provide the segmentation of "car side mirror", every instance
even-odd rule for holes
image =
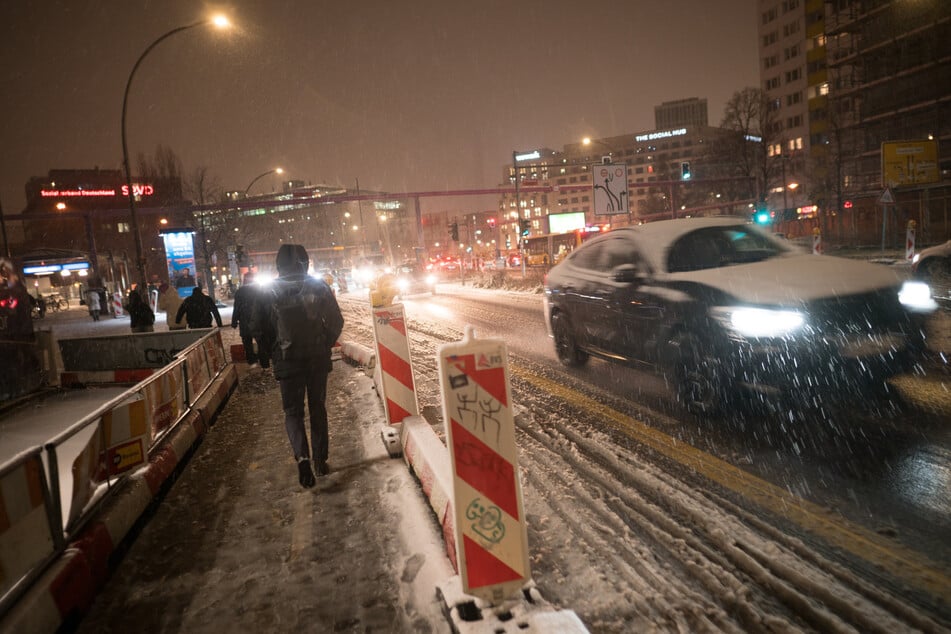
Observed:
[[[639,283],[643,278],[642,274],[634,264],[624,264],[617,267],[613,270],[614,280],[621,283]]]

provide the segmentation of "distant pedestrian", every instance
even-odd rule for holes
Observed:
[[[192,329],[201,328],[212,328],[212,317],[218,327],[222,327],[222,320],[216,304],[212,299],[203,293],[201,286],[196,286],[190,296],[186,297],[178,309],[175,319],[179,323],[184,315],[188,326]]]
[[[186,325],[183,321],[176,321],[176,317],[179,309],[183,301],[176,288],[166,283],[162,283],[158,289],[158,298],[157,305],[159,310],[165,312],[167,325],[169,330],[176,330],[185,329]]]
[[[234,301],[231,324],[231,328],[239,328],[239,333],[245,353],[245,357],[250,367],[270,368],[270,351],[262,338],[263,334],[253,323],[256,305],[259,300],[260,288],[254,284],[254,274],[249,272],[245,274],[243,283],[234,293]],[[257,351],[255,351],[255,340],[257,344]]]
[[[307,489],[316,483],[310,461],[314,459],[317,475],[328,474],[329,441],[327,412],[325,403],[328,375],[332,368],[331,351],[342,331],[343,318],[334,294],[325,282],[306,275],[310,259],[302,245],[282,244],[277,254],[276,263],[279,276],[261,297],[260,308],[263,336],[272,343],[271,350],[275,378],[279,380],[287,434],[298,466],[300,484]],[[310,419],[310,447],[308,443],[304,419],[305,395]]]
[[[128,302],[124,308],[130,317],[130,323],[132,332],[136,333],[147,332],[151,332],[155,329],[153,325],[155,319],[153,311],[149,306],[142,298],[138,290],[132,290],[129,295]]]
[[[100,296],[98,290],[90,287],[87,290],[85,294],[85,299],[90,315],[94,321],[99,321],[101,310]]]

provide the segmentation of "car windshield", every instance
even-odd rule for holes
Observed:
[[[788,251],[765,236],[745,226],[737,225],[704,228],[686,234],[674,242],[668,254],[667,267],[669,272],[679,272],[700,270],[756,262],[779,256]]]

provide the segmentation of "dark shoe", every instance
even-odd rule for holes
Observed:
[[[305,488],[310,488],[314,486],[316,482],[309,459],[303,459],[298,462],[299,474],[299,483]]]
[[[324,476],[329,474],[330,470],[328,465],[326,461],[319,461],[317,464],[317,474],[320,476]]]

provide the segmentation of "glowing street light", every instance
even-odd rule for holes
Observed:
[[[284,170],[279,167],[266,171],[262,173],[257,176],[249,183],[244,192],[246,197],[251,188],[257,181],[266,176],[275,173],[279,174],[283,174]]]
[[[129,75],[124,94],[121,118],[121,135],[123,155],[123,159],[129,202],[131,228],[134,240],[136,256],[136,268],[139,275],[138,293],[144,293],[147,286],[146,260],[143,254],[142,242],[138,225],[129,158],[126,130],[126,119],[128,99],[132,82],[136,72],[147,55],[160,43],[173,35],[195,27],[211,24],[218,28],[230,28],[230,21],[224,15],[216,15],[211,18],[202,20],[170,30],[152,42],[138,58]]]

